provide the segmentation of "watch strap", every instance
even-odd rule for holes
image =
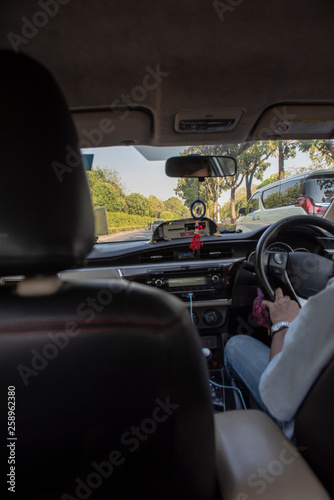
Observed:
[[[271,336],[273,337],[275,333],[276,333],[281,330],[285,328],[289,328],[291,324],[290,322],[286,321],[281,321],[274,323],[271,327]]]

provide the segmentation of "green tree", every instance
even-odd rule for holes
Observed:
[[[220,220],[224,222],[232,222],[231,203],[229,202],[225,202],[220,209]],[[239,199],[238,200],[236,196],[236,205],[235,203],[236,210],[238,213],[238,209],[245,206],[247,202],[247,195],[245,194]]]
[[[190,213],[189,208],[184,205],[181,200],[176,197],[171,197],[163,203],[166,211],[173,212],[177,218],[185,218],[190,217]]]
[[[178,180],[177,185],[174,191],[177,196],[184,200],[184,203],[189,209],[194,201],[199,198],[204,197],[203,183],[200,183],[197,178],[182,178]]]
[[[241,188],[236,192],[235,207],[237,213],[238,213],[239,208],[247,206],[246,205],[248,200],[247,199],[246,188]],[[231,222],[232,218],[231,207],[231,203],[229,202],[225,202],[220,209],[220,219],[226,222]],[[256,191],[257,187],[253,187],[252,190],[252,194]]]
[[[110,169],[106,167],[102,168],[98,167],[93,171],[96,172],[103,181],[108,183],[112,185],[122,193],[124,194],[126,190],[125,184],[122,181],[120,175],[118,171],[114,169]]]
[[[259,189],[265,186],[275,182],[279,180],[279,178],[278,174],[272,174],[270,177],[265,180],[259,185],[258,184],[257,189]]]
[[[239,156],[239,168],[245,172],[245,177],[247,200],[248,201],[252,194],[252,184],[255,177],[258,180],[262,180],[264,171],[270,166],[269,158],[276,154],[277,148],[276,144],[272,141],[262,141],[253,143]]]
[[[169,220],[173,220],[177,218],[176,214],[173,212],[167,211],[165,211],[161,213],[161,217],[160,218],[165,221]]]
[[[92,199],[93,206],[105,206],[107,210],[112,212],[117,211],[126,211],[126,203],[124,195],[116,188],[112,185],[104,180],[104,178],[100,171],[93,171],[87,172],[87,177],[91,195]]]
[[[334,140],[321,140],[311,141],[301,140],[297,141],[297,145],[300,151],[308,154],[310,158],[316,165],[315,169],[322,167],[323,168],[334,168]],[[311,170],[314,168],[310,168],[307,170]]]
[[[301,167],[293,167],[287,171],[285,176],[287,177],[303,173],[311,171],[317,170],[322,167],[318,165],[312,165],[312,166],[305,167],[307,166]]]
[[[295,141],[291,141],[288,140],[284,141],[279,141],[278,144],[278,175],[279,179],[284,179],[285,175],[284,166],[285,159],[286,160],[290,158],[295,158],[296,154],[297,145]]]
[[[161,212],[165,209],[164,206],[164,202],[153,195],[148,196],[148,200],[150,208],[150,213],[149,215],[155,219],[160,218],[161,214]]]
[[[139,193],[132,193],[128,195],[127,194],[126,199],[128,209],[128,213],[131,214],[145,216],[150,216],[150,205],[148,199],[144,196]]]

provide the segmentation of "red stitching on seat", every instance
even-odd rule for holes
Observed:
[[[111,319],[109,318],[98,318],[94,319],[94,323],[107,323],[111,321],[121,323],[135,324],[135,325],[139,323],[143,324],[162,325],[167,324],[171,322],[176,320],[184,314],[184,311],[183,311],[165,320],[146,320],[138,318],[128,319],[129,318],[116,317]],[[90,321],[78,319],[74,317],[67,320],[57,321],[53,320],[49,321],[21,322],[23,323],[7,323],[0,326],[0,330],[7,328],[13,328],[25,326],[29,327],[34,326],[66,325],[70,322],[74,322],[85,325],[90,323]]]
[[[69,323],[75,323],[79,328],[82,327],[83,331],[87,332],[92,331],[97,331],[106,332],[105,328],[112,330],[126,330],[129,328],[139,331],[147,331],[152,332],[152,330],[161,331],[161,328],[167,329],[165,328],[175,327],[182,323],[185,318],[185,311],[182,312],[167,320],[159,321],[152,321],[138,320],[136,319],[130,320],[122,318],[115,318],[111,320],[110,318],[98,318],[91,322],[80,320],[70,319],[66,321],[36,322],[31,322],[7,324],[0,327],[0,335],[11,335],[27,333],[42,334],[57,332],[62,332]],[[26,331],[14,331],[20,328],[24,329]],[[39,326],[42,328],[40,329],[33,329]],[[44,331],[49,327],[51,331]],[[102,327],[101,323],[103,323],[104,329]],[[50,327],[56,327],[56,329]]]

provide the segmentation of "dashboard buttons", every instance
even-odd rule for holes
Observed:
[[[195,299],[194,295],[196,294],[198,300],[210,300],[213,298],[220,298],[225,297],[224,285],[225,281],[224,276],[224,267],[196,267],[193,269],[187,265],[172,267],[159,270],[152,272],[148,271],[148,275],[147,284],[162,289],[179,296],[183,299],[189,300],[189,293],[193,294],[193,300]],[[201,321],[204,316],[201,313]]]
[[[209,310],[211,311],[207,311],[204,315],[204,320],[207,324],[211,326],[216,324],[218,321],[218,314],[213,310]]]
[[[285,260],[282,254],[283,253],[276,252],[274,255],[274,260],[278,265],[282,265],[284,264],[284,260]]]

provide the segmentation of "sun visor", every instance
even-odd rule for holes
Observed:
[[[252,140],[287,139],[331,139],[334,135],[334,105],[279,105],[269,108],[261,115],[254,128],[250,138]]]
[[[119,145],[136,145],[149,143],[153,127],[152,119],[149,113],[139,110],[133,110],[126,108],[127,109],[102,111],[72,111],[72,117],[75,124],[79,140],[79,145],[81,149],[99,147],[105,147]]]

